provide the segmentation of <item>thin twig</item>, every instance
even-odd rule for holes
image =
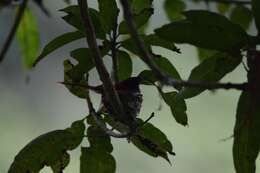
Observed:
[[[193,87],[207,89],[231,89],[246,90],[249,84],[245,83],[234,84],[232,83],[219,83],[215,82],[199,81],[189,81],[177,80],[172,78],[167,74],[162,71],[161,70],[153,61],[153,57],[151,53],[147,50],[143,41],[139,35],[137,30],[136,27],[135,22],[133,18],[133,13],[132,13],[130,4],[128,0],[120,0],[123,7],[124,12],[124,16],[127,22],[130,34],[131,34],[132,38],[135,42],[140,52],[140,57],[150,68],[155,74],[157,77],[163,84],[172,86],[177,87]]]
[[[104,132],[106,134],[113,137],[118,138],[126,138],[130,136],[130,133],[116,133],[112,130],[108,129],[99,117],[99,116],[95,110],[93,106],[92,102],[89,96],[87,96],[86,99],[88,106],[89,110],[89,114],[94,118],[95,122]]]
[[[92,21],[89,15],[88,6],[87,0],[78,0],[78,3],[80,8],[80,12],[85,31],[87,37],[86,37],[89,47],[92,51],[91,52],[92,56],[92,60],[95,65],[98,72],[100,78],[103,83],[105,97],[107,97],[110,102],[111,107],[115,116],[120,120],[124,119],[124,113],[125,113],[121,102],[120,101],[119,97],[114,87],[108,72],[101,57],[100,51],[99,51],[96,39],[96,36]]]
[[[115,83],[118,83],[119,82],[118,73],[118,65],[117,50],[117,29],[118,25],[117,18],[116,19],[115,26],[113,27],[111,41],[112,46],[111,50],[112,64],[113,64],[112,71],[112,76],[113,78]]]
[[[0,54],[0,64],[4,59],[4,58],[11,44],[15,34],[21,21],[25,10],[28,2],[28,0],[23,0],[23,1],[19,7],[15,18],[14,23],[8,36],[4,44]]]

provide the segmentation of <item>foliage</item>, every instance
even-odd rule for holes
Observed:
[[[257,30],[260,34],[260,0],[253,0],[244,4],[238,1],[198,0],[193,0],[193,3],[202,2],[215,4],[217,11],[203,10],[204,9],[183,11],[189,7],[189,3],[183,0],[165,0],[163,8],[170,22],[153,30],[154,32],[147,34],[145,28],[156,11],[153,6],[153,0],[130,0],[132,16],[125,12],[125,18],[120,20],[119,16],[121,8],[116,0],[98,0],[98,9],[90,8],[84,9],[78,5],[69,5],[60,11],[66,14],[62,18],[67,24],[73,27],[74,31],[65,33],[57,37],[48,43],[38,56],[39,42],[39,35],[36,22],[29,8],[26,9],[17,31],[17,38],[19,42],[24,63],[27,68],[32,68],[36,66],[51,53],[67,44],[80,39],[93,37],[98,40],[97,55],[93,49],[84,47],[72,50],[69,54],[73,60],[67,58],[64,62],[64,84],[73,95],[88,101],[90,114],[82,120],[74,122],[70,128],[49,132],[33,140],[20,151],[9,169],[9,173],[37,173],[45,166],[50,166],[54,172],[61,172],[69,163],[69,155],[67,151],[76,149],[86,136],[89,142],[89,146],[81,147],[80,172],[112,173],[116,172],[116,160],[112,155],[113,147],[110,136],[104,128],[110,126],[120,132],[126,132],[133,125],[127,125],[117,120],[115,112],[100,110],[96,112],[91,106],[88,88],[88,76],[91,69],[102,70],[102,58],[111,57],[113,62],[112,72],[113,82],[117,84],[132,77],[133,68],[132,55],[136,56],[145,61],[151,69],[141,69],[138,76],[141,80],[140,83],[157,89],[163,100],[169,107],[176,122],[184,126],[188,125],[188,120],[186,100],[197,96],[207,89],[232,88],[243,90],[237,108],[236,122],[234,129],[234,136],[233,155],[235,168],[237,173],[254,173],[256,169],[255,163],[260,149],[260,140],[259,97],[260,83],[257,74],[260,67],[259,61],[260,55],[256,48],[260,43],[259,36],[250,35],[247,31],[252,25],[253,20]],[[162,131],[150,123],[134,117],[135,130],[133,134],[126,136],[129,142],[145,153],[153,157],[161,157],[170,162],[169,154],[174,155],[173,146]],[[188,44],[197,47],[200,63],[191,70],[188,81],[183,81],[179,73],[170,59],[157,54],[153,51],[153,47],[160,47],[181,54],[180,50],[175,44]],[[242,58],[246,53],[248,76],[247,87],[242,89],[245,85],[223,84],[218,82],[242,63]],[[89,33],[90,29],[82,18],[82,9],[87,11],[94,27],[94,33]],[[169,91],[165,91],[163,86],[170,83],[155,72],[157,68],[173,82]],[[45,14],[49,15],[41,0],[34,0]],[[141,33],[135,37],[129,17],[133,19],[135,29]],[[12,1],[7,0],[0,3],[1,7],[11,6]],[[101,79],[110,79],[106,73],[99,74]],[[153,58],[144,60],[143,52],[144,52]],[[97,62],[97,56],[100,56],[101,67]],[[104,84],[103,91],[105,96],[107,91]],[[144,41],[139,44],[138,39]],[[85,133],[85,126],[89,127]]]

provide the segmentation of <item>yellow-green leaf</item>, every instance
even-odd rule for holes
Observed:
[[[32,68],[34,63],[37,58],[40,46],[40,41],[38,29],[36,20],[34,16],[28,8],[25,11],[20,24],[18,28],[16,36],[20,46],[23,59],[23,62],[26,68]]]

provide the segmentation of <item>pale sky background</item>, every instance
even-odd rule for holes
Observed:
[[[142,87],[144,98],[144,103],[140,117],[144,119],[149,116],[151,112],[156,111],[156,116],[150,121],[155,125],[161,129],[166,134],[173,145],[177,157],[169,157],[173,164],[171,166],[164,160],[160,158],[153,158],[135,148],[132,144],[128,144],[126,140],[118,139],[113,139],[114,149],[113,154],[117,161],[117,173],[143,173],[145,172],[156,173],[162,172],[167,173],[175,172],[176,173],[234,173],[232,158],[232,139],[222,143],[221,139],[228,137],[232,134],[235,117],[235,111],[239,93],[238,91],[229,91],[221,90],[214,94],[207,92],[187,101],[189,121],[189,127],[183,127],[177,124],[173,118],[168,107],[164,104],[162,110],[158,113],[157,108],[160,103],[156,90],[146,87]],[[83,118],[87,113],[85,101],[72,95],[62,86],[56,83],[63,80],[63,68],[62,64],[63,60],[69,56],[68,50],[72,50],[76,47],[83,47],[86,45],[84,41],[80,41],[61,49],[50,55],[31,71],[27,71],[22,68],[18,47],[16,42],[13,43],[4,63],[0,65],[0,172],[7,172],[8,168],[12,162],[16,154],[29,142],[36,137],[51,130],[62,129],[70,126],[71,122]],[[45,0],[44,2],[51,11],[52,17],[48,18],[41,13],[35,5],[31,5],[33,12],[39,20],[38,24],[40,29],[42,41],[42,46],[55,37],[67,31],[73,31],[60,17],[64,14],[56,11],[64,6],[61,0]],[[185,80],[194,66],[198,64],[196,51],[193,47],[185,45],[181,45],[182,53],[181,55],[162,49],[155,49],[156,53],[161,53],[171,61],[179,71]],[[13,16],[11,8],[0,12],[0,48],[3,43],[8,30],[12,24]],[[162,10],[162,0],[155,0],[155,15],[153,16],[149,30],[162,24],[168,22]],[[241,65],[231,74],[222,81],[243,82],[246,78],[246,73]],[[65,169],[64,173],[72,173],[79,172],[79,155],[80,147],[77,150],[72,152],[71,163],[69,167]],[[135,74],[141,70],[137,70],[144,65],[141,61],[133,57],[134,61]],[[97,76],[95,72],[92,73],[92,80],[97,81]],[[51,169],[45,168],[40,173],[49,173]],[[96,6],[96,1],[90,1],[91,6]],[[27,85],[25,81],[29,77],[30,81]],[[98,98],[95,96],[96,104],[98,106]],[[258,158],[257,164],[260,166],[260,162]],[[202,8],[202,6],[196,6],[196,8]],[[260,173],[260,167],[257,172]]]

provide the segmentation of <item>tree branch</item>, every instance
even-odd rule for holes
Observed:
[[[21,21],[25,10],[28,2],[28,0],[23,0],[22,4],[20,5],[19,6],[15,19],[14,23],[8,36],[4,44],[0,54],[0,64],[3,61],[6,54],[11,44],[15,34]]]
[[[246,90],[249,84],[245,83],[240,84],[224,83],[209,82],[203,81],[189,81],[177,80],[172,78],[167,74],[162,71],[157,66],[153,61],[153,57],[151,53],[147,50],[143,41],[139,35],[137,31],[130,4],[128,0],[120,0],[123,7],[124,12],[124,16],[128,25],[129,31],[138,48],[139,48],[140,53],[140,57],[149,67],[155,74],[157,77],[163,84],[172,86],[177,87],[193,87],[207,89],[231,89]]]
[[[124,112],[122,104],[114,87],[108,72],[101,57],[101,56],[96,40],[96,35],[94,29],[93,24],[89,15],[88,6],[87,0],[78,0],[80,11],[81,16],[85,31],[87,42],[91,50],[92,60],[96,67],[100,78],[103,83],[105,97],[107,97],[110,102],[111,107],[114,112],[113,112],[117,119],[121,120],[124,119],[125,112]]]

